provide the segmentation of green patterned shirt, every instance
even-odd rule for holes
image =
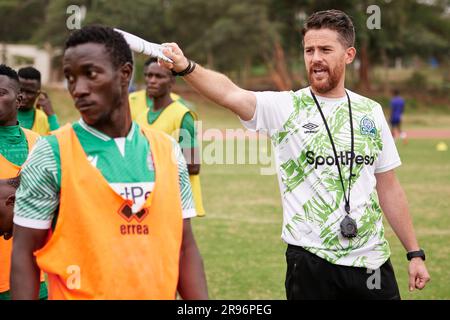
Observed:
[[[390,257],[390,248],[384,236],[382,220],[382,212],[377,195],[375,174],[391,170],[401,164],[399,156],[381,107],[378,103],[348,90],[351,101],[353,119],[355,150],[350,204],[352,209],[350,215],[357,223],[358,235],[353,239],[344,238],[340,232],[340,223],[346,215],[343,192],[336,163],[340,163],[346,192],[348,188],[351,136],[347,97],[335,99],[317,97],[331,132],[337,150],[337,160],[334,155],[329,137],[319,111],[312,98],[309,87],[295,92],[256,92],[257,103],[255,115],[252,120],[243,123],[248,129],[269,131],[274,148],[283,207],[283,218],[282,237],[285,242],[302,247],[334,264],[377,269]]]

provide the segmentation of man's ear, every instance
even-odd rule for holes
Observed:
[[[14,206],[15,200],[15,195],[13,195],[15,194],[11,195],[7,198],[6,203],[5,201],[6,206]]]
[[[352,63],[356,56],[356,49],[354,47],[350,47],[346,49],[346,57],[345,62],[346,64],[350,64]]]
[[[129,84],[131,80],[133,72],[133,65],[129,62],[127,62],[123,65],[122,66],[120,71],[121,75],[121,84],[128,87]]]
[[[16,98],[16,108],[18,109],[22,100],[23,100],[23,94],[20,92],[18,92]]]

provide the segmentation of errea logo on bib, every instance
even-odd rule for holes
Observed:
[[[125,236],[132,235],[149,235],[150,230],[145,220],[149,212],[148,208],[142,208],[142,207],[146,200],[150,195],[154,188],[154,182],[144,182],[142,183],[110,183],[111,188],[124,199],[133,201],[130,207],[129,203],[124,203],[119,210],[119,215],[127,222],[120,225],[120,234]]]
[[[368,135],[373,138],[375,138],[377,134],[377,129],[376,129],[374,121],[366,116],[365,116],[361,119],[360,124],[360,133],[363,135]]]

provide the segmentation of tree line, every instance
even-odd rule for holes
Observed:
[[[86,15],[81,25],[98,23],[120,28],[154,42],[178,42],[188,55],[200,63],[224,72],[233,72],[243,84],[249,79],[255,66],[261,66],[266,70],[277,89],[285,90],[301,84],[305,78],[301,67],[302,59],[301,28],[306,17],[313,12],[332,8],[343,10],[352,17],[355,25],[359,64],[357,81],[361,89],[370,89],[370,69],[376,65],[388,65],[393,58],[406,58],[417,57],[425,59],[432,57],[447,65],[450,51],[450,6],[448,0],[268,0],[137,0],[130,1],[114,0],[0,0],[0,43],[33,43],[42,46],[49,44],[55,48],[60,48],[71,30],[67,29],[68,7],[73,4],[86,7]],[[368,28],[368,19],[378,19],[380,29]],[[375,5],[379,10],[379,17],[367,11],[368,7]]]

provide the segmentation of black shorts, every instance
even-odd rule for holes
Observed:
[[[287,268],[285,285],[287,298],[289,300],[349,299],[386,300],[400,300],[400,295],[393,268],[389,260],[376,270],[371,270],[364,268],[335,265],[300,247],[289,245],[286,252]]]

